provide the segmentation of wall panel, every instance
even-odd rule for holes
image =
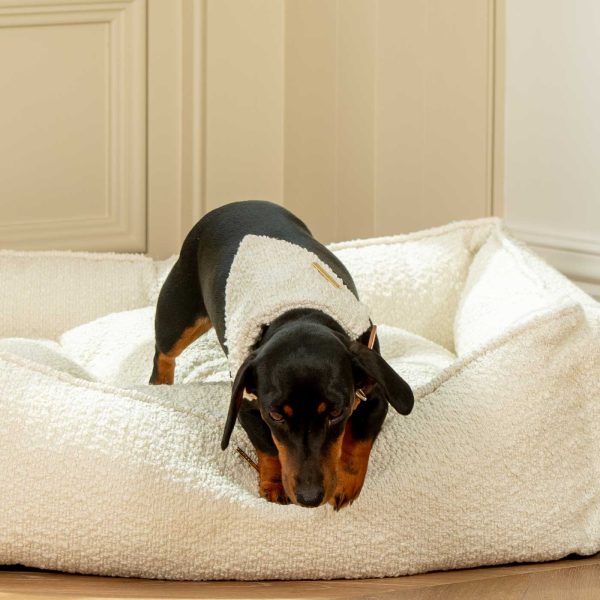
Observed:
[[[383,234],[420,229],[459,219],[474,218],[491,214],[491,117],[490,54],[494,52],[490,21],[494,21],[493,3],[480,0],[430,0],[423,2],[397,2],[393,0],[379,0],[377,23],[376,91],[376,233]]]
[[[206,0],[206,70],[205,173],[206,210],[232,201],[253,198],[262,198],[281,203],[283,192],[283,18],[283,2],[269,0]]]
[[[375,192],[376,142],[375,138],[376,124],[376,79],[377,25],[378,4],[376,0],[350,0],[338,3],[336,128],[337,156],[336,166],[337,227],[332,236],[337,240],[367,237],[375,232]]]
[[[145,155],[145,0],[97,2],[36,2],[28,0],[18,3],[2,0],[0,4],[0,96],[1,100],[0,121],[0,246],[18,248],[58,248],[144,251],[146,230]]]
[[[336,226],[336,57],[337,4],[336,0],[288,0],[285,4],[285,93],[284,204],[308,223],[316,236],[327,239],[334,238]]]

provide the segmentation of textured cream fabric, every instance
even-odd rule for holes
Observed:
[[[151,370],[153,307],[145,307],[106,316],[63,332],[57,342],[16,339],[0,339],[0,562],[88,573],[182,579],[349,578],[386,576],[508,562],[550,560],[575,552],[591,555],[600,549],[600,306],[507,235],[495,219],[455,224],[416,234],[341,244],[333,247],[351,271],[378,324],[384,357],[414,386],[416,404],[407,418],[391,411],[375,444],[363,493],[351,507],[336,513],[329,507],[314,509],[269,504],[257,496],[256,474],[235,453],[236,445],[252,451],[242,427],[236,427],[229,450],[221,452],[219,444],[229,399],[228,365],[211,331],[180,357],[174,386],[145,386]],[[96,276],[98,257],[75,272],[85,281],[67,283],[66,310],[77,311],[92,289],[94,302],[106,279]],[[151,265],[154,280],[138,279],[119,308],[154,297],[170,263]],[[11,285],[22,290],[38,273],[35,253],[30,253],[31,275],[24,271]],[[59,299],[63,278],[45,282],[51,297]],[[14,331],[13,313],[1,310],[2,330]],[[24,304],[18,323],[25,323],[32,304]],[[99,271],[108,273],[115,259],[107,256]],[[52,338],[53,326],[38,335]],[[3,302],[12,295],[4,283]],[[116,309],[107,302],[106,314]],[[130,263],[132,278],[138,266]]]
[[[55,251],[28,252],[22,251],[0,250],[0,337],[14,336],[55,338],[67,329],[111,312],[146,306],[153,288],[155,279],[155,269],[152,259],[141,255]]]
[[[232,263],[226,285],[225,338],[231,372],[234,376],[261,333],[262,326],[270,323],[285,312],[297,308],[310,308],[317,309],[334,318],[344,329],[351,339],[356,339],[370,328],[369,310],[315,254],[289,242],[265,236],[248,235],[243,238]]]

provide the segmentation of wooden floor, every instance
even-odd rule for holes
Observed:
[[[52,600],[82,598],[90,599],[145,598],[177,599],[184,598],[241,600],[266,599],[274,600],[331,599],[469,600],[600,600],[600,554],[590,558],[557,561],[552,563],[518,565],[433,573],[400,578],[346,581],[258,582],[180,582],[83,576],[39,571],[0,569],[0,599],[14,598],[19,599],[32,598]]]

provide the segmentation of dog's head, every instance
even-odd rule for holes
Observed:
[[[319,324],[303,322],[289,325],[275,333],[250,354],[238,371],[234,381],[230,406],[222,442],[223,450],[227,447],[244,395],[254,395],[262,418],[269,428],[281,461],[284,490],[293,502],[305,506],[318,506],[328,501],[335,491],[337,467],[347,421],[360,402],[356,395],[357,389],[362,389],[368,397],[377,385],[379,395],[401,414],[409,414],[413,405],[413,395],[409,386],[383,359],[378,353],[360,342],[351,340],[345,335]]]

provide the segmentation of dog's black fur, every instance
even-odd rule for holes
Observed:
[[[377,339],[373,351],[367,348],[369,329],[356,341],[351,340],[335,320],[318,310],[301,308],[288,311],[263,328],[262,335],[235,377],[222,445],[226,449],[238,416],[259,457],[261,495],[272,501],[314,507],[328,501],[338,509],[355,500],[362,487],[370,449],[383,424],[389,402],[400,414],[409,414],[413,405],[413,394],[409,387],[381,357]],[[212,325],[225,352],[225,288],[231,265],[242,239],[248,234],[263,235],[287,241],[307,249],[328,265],[354,295],[358,296],[354,282],[344,265],[324,246],[314,239],[305,224],[287,210],[273,203],[261,201],[246,201],[229,204],[211,211],[196,224],[184,241],[179,258],[161,289],[156,312],[156,350],[150,383],[172,383],[175,358],[185,346]],[[366,392],[368,400],[356,401],[355,391],[360,388]],[[257,277],[269,276],[256,264]],[[248,399],[248,394],[255,394],[257,399]]]

